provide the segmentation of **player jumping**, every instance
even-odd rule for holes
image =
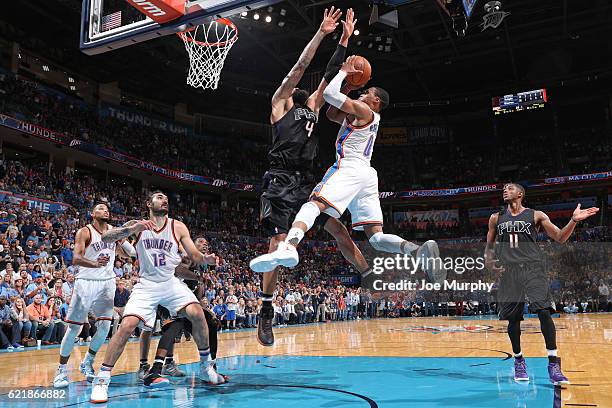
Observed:
[[[257,257],[251,261],[251,268],[256,271],[267,271],[278,265],[293,267],[299,263],[299,258],[296,248],[308,230],[312,228],[318,216],[323,212],[338,219],[348,208],[352,217],[352,229],[357,230],[364,230],[373,248],[379,251],[403,254],[409,254],[418,249],[417,257],[425,260],[439,258],[439,250],[435,241],[428,241],[421,247],[398,236],[383,233],[383,217],[379,199],[377,171],[369,165],[380,121],[380,112],[389,105],[389,94],[381,87],[371,87],[361,94],[358,100],[353,100],[340,91],[342,83],[348,74],[359,72],[354,66],[354,57],[349,57],[323,92],[324,99],[335,109],[328,110],[328,118],[342,125],[336,141],[336,162],[328,170],[320,183],[315,187],[308,202],[302,205],[284,242],[280,243],[276,251]],[[436,269],[441,267],[441,262],[422,262],[422,268],[427,272],[426,268]],[[433,271],[427,275],[434,276],[438,273]]]
[[[525,360],[522,354],[520,341],[521,331],[520,323],[523,319],[523,312],[527,296],[530,309],[538,315],[542,332],[545,342],[549,361],[548,370],[550,380],[554,385],[569,384],[569,380],[561,371],[560,359],[557,355],[556,330],[550,313],[554,311],[543,253],[536,242],[539,228],[543,228],[547,235],[559,243],[565,243],[570,237],[578,222],[594,215],[600,210],[596,207],[583,209],[578,205],[567,225],[561,229],[552,223],[547,215],[543,212],[524,207],[522,203],[526,192],[520,184],[510,183],[503,187],[503,197],[506,207],[498,213],[492,214],[489,220],[485,258],[487,268],[493,272],[502,273],[498,293],[498,306],[500,320],[508,320],[508,332],[514,355],[514,381],[529,381]],[[497,251],[494,247],[497,240]]]
[[[318,135],[313,131],[318,119],[319,112],[324,103],[323,92],[328,83],[337,73],[344,58],[349,39],[353,32],[355,24],[353,9],[348,9],[346,19],[343,23],[343,33],[336,51],[330,61],[324,78],[316,91],[310,97],[307,91],[295,88],[312,60],[321,41],[337,27],[341,12],[333,7],[329,10],[325,10],[324,17],[319,29],[302,53],[299,59],[273,96],[270,120],[274,127],[274,137],[272,147],[269,152],[270,169],[264,176],[261,202],[260,221],[271,236],[268,252],[276,251],[278,244],[285,240],[290,223],[302,204],[306,202],[314,185],[313,169],[318,151]],[[274,316],[272,301],[278,278],[277,264],[267,263],[262,268],[252,267],[256,272],[271,272],[264,275],[262,290],[262,306],[258,321],[258,341],[265,346],[272,346],[274,342],[272,323]],[[368,265],[358,248],[351,239],[344,225],[334,218],[322,217],[319,221],[336,240],[343,255],[350,262],[363,274],[368,270]]]

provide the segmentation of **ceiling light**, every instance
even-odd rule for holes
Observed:
[[[360,33],[361,32],[357,29],[355,30],[354,31],[354,35],[359,35]]]
[[[258,13],[255,13],[253,16],[254,20],[259,20],[260,16]]]
[[[283,16],[285,16],[287,12],[285,9],[281,9],[280,11],[280,15]]]
[[[269,23],[272,21],[272,17],[270,16],[266,16],[265,19],[266,22]]]
[[[246,17],[248,14],[249,13],[245,11],[240,14],[242,17]]]
[[[279,27],[283,27],[285,26],[285,22],[283,21],[279,21],[278,24]]]

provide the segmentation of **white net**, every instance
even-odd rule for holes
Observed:
[[[204,89],[217,89],[220,76],[226,58],[231,48],[238,38],[238,31],[236,26],[230,21],[226,19],[221,19],[210,22],[208,25],[199,25],[192,29],[178,33],[184,43],[189,56],[190,64],[187,80],[187,84],[196,88],[200,87]]]

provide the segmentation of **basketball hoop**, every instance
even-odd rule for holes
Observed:
[[[177,33],[184,43],[190,59],[190,65],[187,77],[187,84],[195,88],[200,87],[204,89],[217,89],[220,76],[226,58],[230,50],[238,38],[238,30],[234,23],[227,19],[222,18],[213,21],[208,24],[199,25],[182,32]]]

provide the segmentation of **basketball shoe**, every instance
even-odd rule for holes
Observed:
[[[93,366],[93,359],[91,358],[86,357],[80,364],[79,368],[81,373],[85,376],[88,382],[92,382],[94,377],[95,377],[95,372]],[[89,353],[86,355],[89,356]]]
[[[54,378],[53,383],[54,388],[64,388],[68,387],[69,383],[68,377],[67,374],[67,369],[66,365],[60,365],[57,369],[56,374]]]
[[[146,376],[151,367],[148,363],[141,363],[139,367],[138,373],[138,377],[140,381],[143,381],[145,376]]]
[[[215,360],[208,360],[210,361],[200,362],[200,379],[210,385],[219,385],[227,382],[227,377],[220,374],[216,371],[215,364]]]
[[[259,314],[258,324],[257,329],[257,337],[259,342],[262,346],[271,347],[274,343],[274,337],[272,325],[273,325],[274,314],[274,310],[272,307],[262,308]]]
[[[151,388],[164,388],[170,386],[170,381],[166,378],[155,372],[149,372],[143,379],[144,386]]]
[[[176,364],[174,360],[172,360],[167,363],[165,363],[162,369],[162,375],[167,375],[173,377],[183,377],[187,375],[183,372],[183,371],[179,369],[178,365]]]
[[[105,371],[101,370],[95,378],[94,378],[92,386],[92,392],[90,398],[90,403],[106,403],[108,400],[108,389],[111,379],[110,371]]]
[[[253,271],[261,273],[271,272],[278,266],[282,266],[290,268],[295,267],[299,262],[299,256],[297,250],[294,246],[280,241],[276,250],[270,253],[262,255],[251,260],[250,267]]]
[[[562,373],[561,368],[561,360],[557,357],[551,363],[549,360],[548,369],[549,377],[551,382],[555,385],[570,384],[569,379]]]
[[[527,367],[525,361],[526,360],[522,357],[518,358],[514,358],[514,380],[518,382],[523,381],[529,381],[529,377],[527,371]]]

